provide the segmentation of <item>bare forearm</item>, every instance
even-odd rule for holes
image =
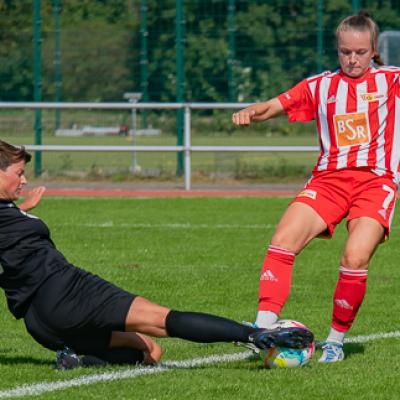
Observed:
[[[269,119],[274,118],[285,113],[285,111],[281,103],[278,98],[274,98],[265,102],[256,103],[232,115],[232,122],[236,125],[240,125],[245,126],[249,125],[253,122],[260,122],[265,121]]]

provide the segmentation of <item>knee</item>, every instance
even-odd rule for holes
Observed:
[[[133,331],[140,332],[154,336],[164,336],[162,333],[165,327],[165,320],[170,310],[167,308],[151,302],[145,298],[137,296],[132,303],[125,321],[127,329]]]
[[[348,251],[343,254],[341,261],[341,265],[346,268],[348,269],[352,269],[356,270],[361,269],[367,269],[369,264],[370,258],[364,254],[360,254],[360,252],[359,252]]]
[[[300,239],[299,241],[299,238],[294,237],[286,232],[285,232],[281,230],[275,232],[271,240],[270,245],[278,247],[287,250],[296,254],[297,254],[303,249],[304,245]]]

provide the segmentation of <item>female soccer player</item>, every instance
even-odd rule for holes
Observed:
[[[32,158],[23,147],[16,147],[0,140],[0,286],[4,289],[10,311],[17,318],[23,318],[28,331],[34,339],[48,349],[58,351],[57,364],[60,369],[71,368],[85,363],[90,364],[109,363],[113,364],[142,362],[146,364],[157,363],[161,357],[161,348],[148,335],[159,337],[176,337],[197,342],[239,342],[260,348],[266,348],[279,345],[297,348],[305,347],[314,339],[310,331],[298,328],[278,329],[255,329],[224,318],[202,313],[180,312],[155,304],[144,298],[125,291],[100,278],[70,264],[56,248],[50,237],[48,227],[38,218],[26,213],[39,203],[44,192],[44,187],[34,189],[18,207],[14,202],[20,197],[22,188],[27,182],[25,176],[25,165]],[[81,359],[75,354],[86,355]]]
[[[258,311],[255,323],[260,327],[268,327],[276,321],[289,295],[291,285],[292,267],[296,256],[313,238],[323,235],[332,236],[336,225],[347,216],[348,236],[340,262],[339,276],[333,299],[333,312],[331,329],[323,346],[322,362],[335,362],[344,359],[343,344],[345,334],[350,328],[365,296],[369,262],[378,245],[388,236],[394,209],[400,153],[400,114],[399,81],[400,69],[391,67],[374,67],[372,62],[383,65],[377,50],[378,26],[365,12],[346,18],[338,25],[336,33],[340,69],[334,72],[325,72],[302,81],[285,93],[265,102],[256,103],[232,115],[233,124],[244,126],[286,114],[290,122],[316,120],[321,151],[310,180],[289,206],[281,219],[271,240],[263,265],[260,278]]]

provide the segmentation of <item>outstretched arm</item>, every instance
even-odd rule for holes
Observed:
[[[274,98],[265,102],[256,103],[244,109],[237,112],[232,115],[232,122],[236,125],[243,126],[247,126],[254,122],[258,122],[265,121],[272,118],[285,114],[285,111],[281,103],[278,98]]]
[[[24,201],[18,207],[24,211],[28,211],[34,208],[39,204],[46,189],[44,186],[40,186],[36,188],[34,188],[28,192],[26,196]]]

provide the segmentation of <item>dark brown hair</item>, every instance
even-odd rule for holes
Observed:
[[[369,15],[364,9],[356,15],[351,16],[347,17],[341,21],[336,30],[336,37],[337,43],[339,36],[340,32],[354,30],[352,31],[365,32],[370,32],[371,45],[373,50],[375,54],[372,60],[378,65],[383,65],[384,63],[378,51],[378,43],[379,29],[376,23]]]
[[[5,171],[10,165],[24,160],[27,164],[31,159],[31,155],[25,150],[24,146],[14,146],[1,140],[0,141],[0,170]]]

